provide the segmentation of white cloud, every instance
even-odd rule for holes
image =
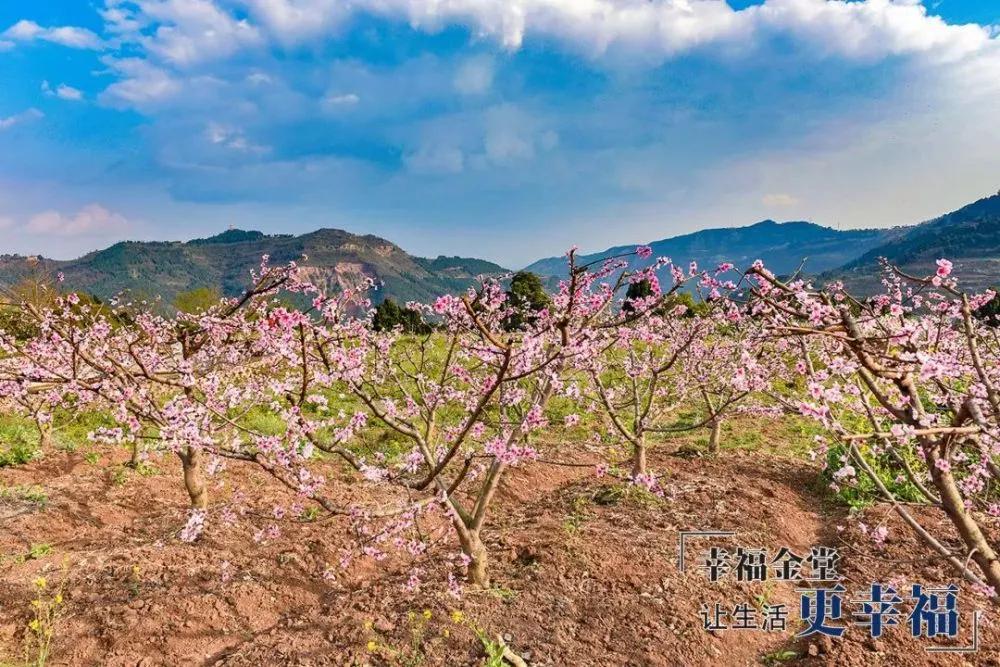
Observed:
[[[64,100],[79,101],[83,99],[83,94],[80,90],[64,84],[60,84],[55,91],[56,96]]]
[[[266,73],[257,71],[256,71],[246,75],[246,81],[253,85],[264,85],[271,84],[274,82],[272,77]]]
[[[35,108],[31,108],[23,112],[7,117],[0,117],[0,131],[5,130],[22,123],[44,117],[42,112]]]
[[[529,159],[534,156],[534,147],[531,141],[514,128],[510,127],[496,127],[490,129],[485,138],[485,150],[489,159],[495,163],[502,164]]]
[[[14,222],[13,218],[6,216],[0,216],[0,230],[3,230],[11,228],[14,226]]]
[[[878,58],[892,55],[927,54],[936,60],[953,61],[987,48],[991,33],[985,28],[976,24],[950,25],[938,16],[929,16],[921,2],[880,0],[852,2],[817,0],[769,0],[765,4],[747,10],[757,28],[791,34],[803,42],[817,45],[822,50],[847,57]]]
[[[321,106],[328,111],[346,107],[351,107],[357,105],[360,101],[360,96],[354,93],[336,93],[330,92],[321,101]]]
[[[799,204],[799,200],[795,197],[786,193],[770,193],[764,195],[761,200],[761,203],[768,208],[789,208]]]
[[[85,206],[76,213],[68,216],[54,210],[49,210],[35,215],[30,218],[25,228],[29,233],[40,234],[50,234],[64,236],[99,235],[108,235],[125,231],[129,226],[128,220],[123,216],[95,203]]]
[[[328,35],[349,18],[352,12],[350,4],[339,0],[243,0],[251,15],[272,35],[280,42],[290,45]]]
[[[252,143],[247,138],[242,130],[230,127],[217,123],[209,123],[206,128],[205,135],[208,141],[212,144],[241,152],[261,154],[268,152],[270,150],[268,147]]]
[[[3,35],[8,38],[24,41],[29,41],[34,39],[40,35],[44,30],[43,28],[33,21],[21,20],[6,30]]]
[[[437,0],[105,0],[105,32],[116,35],[117,54],[109,64],[121,79],[110,87],[104,98],[119,106],[147,107],[187,93],[185,77],[231,76],[230,66],[237,65],[240,79],[256,86],[274,81],[259,66],[272,63],[270,49],[312,49],[339,37],[353,15],[366,13],[390,20],[405,21],[415,30],[432,33],[453,25],[469,27],[476,39],[491,39],[514,51],[527,40],[559,44],[566,50],[596,59],[608,54],[618,60],[648,66],[699,49],[711,49],[715,57],[728,58],[751,51],[776,38],[798,46],[800,59],[837,57],[866,62],[897,56],[910,57],[930,66],[945,64],[981,71],[980,61],[996,60],[1000,38],[983,25],[950,25],[915,0],[768,0],[737,11],[723,0]],[[464,96],[482,95],[492,88],[495,64],[491,59],[472,57],[452,72],[450,86]],[[357,92],[344,92],[340,82],[333,82],[319,104],[327,111],[356,103]],[[24,20],[6,32],[26,40],[56,33]],[[1000,87],[1000,77],[987,78],[986,86]],[[370,91],[353,85],[348,90],[362,91],[369,103]],[[245,59],[256,65],[249,72],[241,67]],[[222,69],[211,69],[213,63],[227,63]]]
[[[29,42],[37,40],[43,40],[72,48],[97,50],[103,48],[103,42],[97,35],[88,29],[70,26],[52,27],[44,27],[30,20],[21,20],[2,33],[2,37],[12,42]]]
[[[495,66],[492,58],[486,57],[476,57],[463,62],[456,72],[454,79],[454,88],[463,95],[480,95],[489,91],[493,83]]]
[[[108,87],[101,95],[102,99],[114,105],[134,106],[140,108],[148,107],[167,100],[180,92],[183,87],[180,81],[167,71],[139,58],[118,59],[108,58],[104,61],[122,78]]]
[[[955,60],[984,49],[991,40],[990,28],[977,25],[952,25],[929,13],[922,3],[909,0],[771,0],[736,11],[723,0],[423,0],[235,0],[218,4],[210,0],[135,0],[134,10],[126,10],[123,3],[114,0],[104,14],[110,32],[122,32],[124,24],[149,55],[182,67],[229,56],[242,49],[261,46],[270,39],[288,48],[332,38],[352,14],[365,12],[394,20],[405,20],[415,29],[433,33],[449,25],[469,26],[477,36],[496,39],[507,49],[518,49],[527,38],[554,39],[585,55],[597,56],[611,50],[628,52],[642,59],[664,59],[707,45],[751,47],[758,37],[774,34],[791,36],[811,52],[857,58],[874,58],[910,54],[928,54],[937,59]],[[481,62],[478,69],[462,73],[455,86],[479,90],[488,82]],[[47,30],[24,20],[7,31],[31,39]],[[153,31],[137,32],[141,26],[153,26]]]
[[[404,161],[410,171],[420,174],[454,174],[462,172],[465,166],[465,156],[461,149],[454,147],[431,145],[424,145],[415,152],[404,157]]]
[[[139,8],[126,5],[131,0],[104,0],[105,8],[98,11],[105,22],[105,31],[118,35],[136,36],[148,24],[148,20],[143,17]]]
[[[16,47],[16,43],[11,41],[4,40],[0,40],[0,52],[3,52],[11,50]]]
[[[142,39],[147,52],[162,61],[181,67],[187,67],[203,62],[227,57],[245,48],[261,45],[262,41],[259,30],[246,19],[238,18],[217,6],[212,0],[139,0],[138,5],[147,19],[157,24],[154,36]]]
[[[558,143],[559,136],[554,130],[541,128],[539,122],[529,114],[513,104],[505,104],[488,109],[484,121],[485,127],[483,144],[486,157],[492,163],[498,165],[506,165],[516,162],[533,159],[539,150],[552,150]]]
[[[982,49],[991,36],[987,27],[950,25],[938,17],[929,16],[925,7],[915,0],[868,0],[849,2],[838,0],[769,0],[737,11],[721,0],[448,0],[356,0],[349,4],[338,0],[240,0],[241,4],[261,27],[281,43],[292,46],[327,37],[355,11],[405,20],[416,29],[431,32],[456,24],[471,27],[478,36],[495,38],[507,48],[516,49],[528,38],[557,39],[591,56],[620,48],[647,57],[668,57],[711,43],[749,44],[759,33],[776,32],[793,35],[811,48],[851,57],[869,57],[932,52],[943,58],[956,58]],[[140,0],[141,7],[152,6]]]
[[[65,84],[60,84],[54,90],[47,80],[42,82],[41,89],[47,96],[53,96],[70,101],[81,101],[84,96],[82,91]]]

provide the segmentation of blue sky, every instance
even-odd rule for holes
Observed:
[[[1000,189],[1000,4],[992,0],[765,0],[355,0],[53,0],[44,3],[9,0],[0,7],[0,251],[72,257],[121,239],[185,239],[217,233],[229,226],[299,234],[325,225],[384,236],[419,255],[459,254],[489,258],[515,268],[577,244],[586,249],[652,240],[711,226],[746,225],[763,218],[804,219],[846,228],[905,224],[933,216]]]

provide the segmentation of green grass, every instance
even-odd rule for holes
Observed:
[[[21,465],[35,459],[40,453],[39,444],[40,438],[37,430],[31,422],[25,419],[11,416],[4,416],[0,421],[0,467]]]
[[[72,412],[61,409],[56,411],[53,417],[54,428],[53,437],[53,444],[56,448],[68,451],[76,451],[80,446],[88,443],[88,434],[102,427],[113,427],[115,423],[111,416],[107,413],[89,410],[73,411]]]
[[[778,418],[736,414],[723,419],[720,446],[721,452],[759,452],[808,460],[817,436],[825,433],[816,421],[790,414]],[[625,470],[632,452],[607,422],[602,410],[582,407],[578,401],[555,395],[545,408],[549,426],[531,437],[537,445],[600,443],[601,455]],[[696,426],[705,418],[704,408],[693,404],[660,416],[662,427],[684,429],[673,433],[647,433],[647,443],[653,456],[668,451],[697,456],[708,454],[709,428]],[[82,450],[86,460],[97,466],[108,449],[87,440],[87,435],[98,428],[115,426],[110,413],[59,409],[53,414],[53,447],[70,451]],[[445,360],[446,337],[407,336],[397,342],[392,353],[405,362],[401,381],[412,389],[414,382],[405,378],[417,375],[437,377]],[[0,467],[25,464],[41,454],[35,423],[21,417],[0,415]],[[413,441],[372,419],[362,433],[344,445],[356,455],[370,460],[375,454],[388,464],[396,463],[412,449]],[[315,419],[352,415],[365,407],[341,383],[312,392],[323,396],[324,402],[307,402],[302,406],[305,416]],[[235,411],[228,416],[246,428],[261,434],[280,437],[288,430],[279,415],[264,407],[256,407],[245,413]],[[902,500],[921,500],[918,490],[906,480],[897,479],[898,464],[883,457],[868,456],[883,482]],[[842,484],[830,499],[856,509],[866,506],[878,497],[873,483],[859,472],[856,485]],[[607,488],[596,502],[654,502],[630,484],[619,489]],[[440,409],[436,424],[438,434],[464,420],[464,407],[450,403]],[[826,474],[817,476],[817,486],[828,489],[832,472],[840,468],[843,450],[835,447],[830,451]],[[569,514],[564,527],[568,535],[577,532],[587,517],[580,511]],[[504,413],[494,410],[486,417],[496,424],[502,419],[517,419],[515,410]],[[125,484],[132,471],[122,469],[112,472],[113,483]],[[791,393],[802,389],[797,378],[779,387],[777,391]],[[334,439],[331,427],[317,431],[318,439],[329,443]],[[385,397],[399,401],[402,397],[398,388],[385,387]],[[580,420],[575,426],[565,427],[565,418],[575,414]],[[417,365],[423,345],[431,351],[423,364]],[[140,475],[157,474],[151,465],[138,469]],[[920,472],[923,463],[915,458],[909,463]],[[586,382],[586,377],[569,377],[568,382]],[[863,431],[868,426],[860,423],[846,425]],[[612,373],[606,380],[621,381],[620,374]],[[314,456],[319,460],[326,457],[318,450]],[[155,436],[155,431],[147,430],[144,435]]]
[[[7,487],[0,487],[0,502],[24,502],[33,504],[41,508],[47,506],[49,499],[43,488],[39,486],[11,486]]]
[[[918,489],[906,477],[900,478],[901,467],[886,454],[875,455],[863,448],[865,459],[883,484],[897,499],[907,502],[921,502],[925,500]],[[841,483],[833,494],[836,500],[854,510],[863,509],[882,499],[881,495],[870,477],[864,473],[854,461],[848,461],[857,471],[856,481],[852,484]],[[846,448],[840,444],[830,447],[827,459],[828,466],[821,477],[827,484],[833,480],[832,474],[844,465],[840,460],[846,455]],[[915,472],[926,468],[912,453],[904,449],[898,449],[899,453],[906,458],[908,463]]]
[[[260,408],[253,408],[240,420],[240,424],[246,428],[265,435],[272,436],[280,436],[284,434],[286,430],[286,425],[277,415],[273,413]]]
[[[51,554],[53,549],[51,545],[46,543],[41,543],[39,544],[31,544],[27,555],[26,556],[26,560],[33,560],[42,558]]]

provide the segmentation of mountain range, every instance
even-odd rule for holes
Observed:
[[[726,260],[743,269],[759,258],[776,274],[789,274],[799,269],[823,282],[842,280],[850,290],[859,294],[871,294],[880,288],[880,257],[909,273],[919,275],[933,275],[936,259],[947,258],[953,261],[956,274],[967,289],[982,289],[1000,284],[1000,196],[1000,192],[952,212],[922,223],[885,229],[837,230],[802,221],[778,223],[769,219],[746,227],[710,229],[649,243],[655,256],[666,256],[683,265],[696,260],[702,268],[711,268]],[[534,262],[526,269],[544,276],[557,276],[566,273],[566,260],[562,257],[551,257]],[[635,245],[613,247],[601,252],[579,256],[578,264],[598,261],[634,250]],[[633,257],[629,262],[634,266],[643,262]]]
[[[308,278],[326,289],[342,289],[372,277],[380,286],[374,300],[390,297],[401,302],[411,300],[428,301],[443,293],[464,290],[479,276],[504,274],[508,271],[497,264],[480,259],[442,256],[432,259],[412,256],[390,241],[371,235],[358,235],[335,229],[323,229],[303,235],[266,235],[260,232],[232,229],[215,236],[184,242],[121,242],[71,261],[12,255],[0,255],[0,285],[12,285],[35,272],[64,273],[66,286],[106,299],[126,289],[146,297],[157,296],[171,304],[178,294],[199,287],[213,287],[229,297],[241,292],[264,253],[275,263],[300,261]],[[743,268],[759,258],[776,274],[787,274],[800,269],[822,281],[843,280],[860,295],[877,291],[881,256],[906,271],[923,276],[933,272],[936,259],[945,257],[954,261],[956,273],[968,289],[980,289],[1000,284],[1000,192],[942,216],[914,225],[884,229],[838,230],[804,221],[778,222],[769,219],[746,227],[710,229],[648,243],[656,256],[667,256],[684,265],[693,260],[708,268],[727,260]],[[565,257],[551,257],[534,262],[526,268],[546,278],[550,284],[566,272]],[[625,245],[578,257],[582,264],[633,251],[636,245]]]
[[[929,275],[934,273],[936,259],[947,258],[953,262],[955,274],[966,289],[982,289],[1000,285],[1000,192],[993,196],[984,198],[938,218],[904,229],[905,233],[893,235],[884,243],[863,253],[837,270],[826,273],[820,278],[844,280],[848,287],[859,292],[870,292],[877,288],[879,258],[883,257],[912,275]]]
[[[666,256],[685,266],[691,261],[696,261],[704,268],[710,268],[725,261],[732,262],[743,269],[757,259],[763,259],[771,270],[779,274],[790,273],[801,266],[805,272],[819,273],[843,266],[863,253],[880,246],[891,239],[896,230],[858,230],[840,231],[804,221],[778,222],[767,220],[745,227],[709,229],[649,243],[655,257]],[[566,258],[553,257],[540,260],[528,266],[527,270],[546,276],[557,276],[566,273]],[[577,256],[577,264],[585,264],[628,253],[636,249],[634,245],[612,247],[601,252]],[[629,261],[632,268],[646,264],[647,260],[631,257]]]
[[[172,303],[178,294],[200,287],[214,287],[227,296],[239,295],[248,285],[250,270],[260,265],[262,255],[269,255],[272,265],[298,261],[307,279],[327,290],[356,286],[369,277],[381,285],[374,295],[376,301],[389,297],[401,302],[412,300],[427,301],[441,294],[465,289],[481,274],[506,273],[504,268],[485,260],[442,256],[432,259],[411,256],[396,245],[374,235],[357,235],[334,229],[323,229],[300,236],[264,234],[260,232],[231,229],[215,236],[184,242],[121,242],[74,260],[62,261],[13,255],[0,256],[0,284],[13,285],[34,271],[63,274],[66,288],[88,292],[105,300],[125,290],[146,298],[158,296],[166,303]]]

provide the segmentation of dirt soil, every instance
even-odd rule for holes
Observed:
[[[407,567],[359,562],[341,571],[337,560],[353,540],[344,519],[281,520],[281,537],[256,542],[253,533],[274,523],[273,506],[290,502],[286,493],[258,471],[234,465],[222,473],[213,494],[218,502],[232,494],[234,476],[240,476],[238,488],[253,490],[253,511],[234,527],[227,527],[212,513],[202,538],[190,545],[176,536],[186,519],[186,498],[174,460],[162,459],[156,476],[122,475],[121,460],[90,463],[79,453],[52,452],[41,460],[16,468],[0,469],[1,486],[40,485],[49,499],[46,505],[10,497],[0,500],[0,664],[20,660],[37,577],[45,575],[49,592],[63,585],[65,604],[55,628],[51,665],[481,665],[485,655],[477,630],[492,642],[498,635],[531,666],[678,665],[1000,665],[1000,629],[992,620],[998,612],[963,584],[959,598],[962,632],[956,646],[970,644],[973,609],[986,608],[978,653],[926,653],[931,641],[911,639],[904,623],[876,642],[855,626],[840,640],[797,639],[799,598],[792,583],[710,582],[697,564],[707,546],[789,548],[801,554],[820,544],[839,548],[847,587],[853,593],[874,581],[933,585],[959,581],[956,576],[921,546],[886,505],[868,510],[862,520],[872,528],[883,523],[890,529],[886,544],[877,546],[816,483],[818,469],[802,461],[755,453],[726,453],[715,459],[657,455],[652,466],[666,473],[667,500],[659,501],[634,493],[624,495],[611,480],[596,477],[591,469],[538,464],[512,471],[505,484],[487,536],[495,587],[487,591],[465,590],[460,600],[449,595],[440,559],[428,559],[423,589],[406,592]],[[716,603],[787,603],[790,621],[785,632],[703,630],[699,607]],[[737,531],[733,539],[702,539],[690,543],[686,572],[678,571],[678,532],[707,529]],[[927,521],[944,525],[941,517],[922,507],[917,513]]]

